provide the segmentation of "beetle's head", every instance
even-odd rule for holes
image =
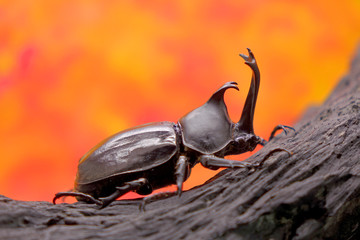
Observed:
[[[236,131],[236,128],[233,134],[233,139],[227,147],[226,147],[222,153],[225,155],[236,155],[240,154],[254,150],[256,146],[262,142],[261,138],[251,133],[247,133],[242,131],[240,132]]]
[[[252,70],[252,76],[250,88],[248,93],[242,113],[240,120],[236,123],[233,124],[232,140],[231,146],[228,152],[232,154],[240,154],[245,152],[254,150],[257,145],[262,142],[262,139],[255,135],[253,126],[253,122],[256,102],[259,89],[260,81],[260,73],[254,56],[250,49],[248,50],[249,55],[239,54],[245,60],[245,64],[249,66]]]
[[[248,48],[249,56],[241,54],[240,55],[248,66],[252,69],[253,74],[249,91],[240,119],[237,123],[233,123],[230,119],[224,99],[224,94],[226,90],[231,88],[239,90],[236,82],[227,82],[214,93],[206,103],[187,114],[179,120],[182,131],[182,138],[184,145],[203,153],[211,153],[220,152],[228,155],[231,153],[238,154],[253,150],[260,141],[254,134],[253,125],[254,112],[260,83],[260,73],[253,54]]]

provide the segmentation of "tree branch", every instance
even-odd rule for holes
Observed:
[[[146,207],[146,212],[140,212],[138,208],[139,200],[117,201],[101,211],[93,204],[78,203],[53,205],[47,202],[25,202],[12,200],[4,196],[0,197],[0,238],[27,239],[137,239],[145,238],[150,239],[327,239],[360,239],[360,125],[360,50],[353,61],[350,73],[342,79],[331,95],[322,106],[308,111],[295,127],[296,132],[288,135],[280,134],[262,149],[247,160],[251,162],[260,160],[273,149],[281,147],[294,153],[290,158],[286,152],[274,153],[264,164],[262,168],[255,171],[244,169],[224,170],[203,185],[184,192],[181,197],[172,196],[149,203]]]

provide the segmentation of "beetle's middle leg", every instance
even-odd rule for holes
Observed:
[[[179,196],[181,195],[182,191],[183,182],[185,181],[187,177],[190,173],[189,171],[190,171],[188,160],[189,160],[188,157],[181,155],[178,160],[175,167],[175,180],[177,187],[177,191],[175,192],[176,193],[167,191],[168,192],[162,192],[143,198],[143,200],[140,206],[139,205],[140,210],[145,210],[145,205],[149,202],[153,201],[157,199],[160,199],[164,197],[172,196],[176,194]]]
[[[144,186],[149,184],[147,179],[145,178],[139,178],[139,179],[131,181],[124,183],[124,185],[116,188],[115,192],[110,195],[106,197],[99,198],[99,199],[102,203],[101,208],[103,208],[107,206],[112,202],[114,201],[119,197],[128,192],[133,190],[137,190]]]
[[[199,161],[200,159],[200,162],[203,166],[212,170],[217,170],[217,169],[222,167],[227,168],[251,168],[258,167],[259,164],[254,164],[242,161],[232,160],[230,160],[214,156],[215,155],[201,155]]]
[[[186,179],[189,174],[190,174],[190,170],[188,162],[188,158],[184,156],[180,156],[177,162],[176,166],[176,170],[175,174],[177,189],[177,195],[181,196],[182,191],[183,183]],[[187,173],[187,177],[186,175]]]

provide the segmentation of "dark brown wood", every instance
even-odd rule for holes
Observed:
[[[274,148],[285,148],[294,153],[290,158],[286,152],[275,152],[264,164],[261,169],[253,171],[245,169],[224,170],[203,185],[185,192],[179,197],[170,195],[147,204],[145,213],[139,211],[140,200],[116,201],[106,208],[99,210],[95,204],[76,203],[54,205],[48,202],[26,202],[12,200],[0,195],[0,239],[188,239],[360,239],[360,49],[353,61],[350,73],[340,81],[334,91],[321,107],[311,108],[295,126],[296,132],[288,135],[280,134],[262,149],[248,159],[249,163],[259,161]]]

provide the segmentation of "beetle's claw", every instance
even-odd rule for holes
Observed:
[[[58,192],[57,195],[56,193],[52,201],[53,204],[56,205],[56,200],[61,196],[58,196]]]
[[[281,127],[285,134],[286,136],[288,132],[287,128],[288,129],[291,130],[295,132],[297,131],[292,127],[284,125],[281,126]]]
[[[262,165],[259,161],[258,163],[256,163],[252,164],[247,167],[249,171],[249,173],[252,173],[256,171],[256,169],[260,168]]]
[[[96,203],[99,207],[100,205],[100,209],[102,209],[106,207],[112,202],[115,200],[113,199],[108,198],[110,197],[105,197],[103,198],[99,198]]]
[[[104,198],[99,198],[99,204],[97,204],[99,207],[99,209],[103,209],[104,208],[110,204],[110,201],[108,204]]]
[[[146,211],[145,207],[146,203],[146,200],[143,199],[139,205],[139,209],[141,212],[145,212]]]
[[[98,205],[102,205],[102,202],[100,200],[96,199],[93,197],[91,195],[79,192],[60,192],[54,195],[56,196],[53,199],[53,204],[56,204],[56,201],[58,198],[68,196],[79,197],[83,198],[86,202],[89,202],[94,203]]]
[[[288,132],[288,130],[291,130],[295,132],[297,131],[292,127],[284,125],[277,125],[273,130],[270,135],[269,140],[269,141],[273,139],[275,137],[275,133],[279,130],[283,130],[286,136]]]
[[[179,197],[181,197],[182,193],[182,189],[180,188],[179,188],[176,193],[178,196]]]
[[[250,167],[248,167],[249,174],[250,173],[252,173],[256,171],[256,169],[261,165],[259,164],[255,164]]]

